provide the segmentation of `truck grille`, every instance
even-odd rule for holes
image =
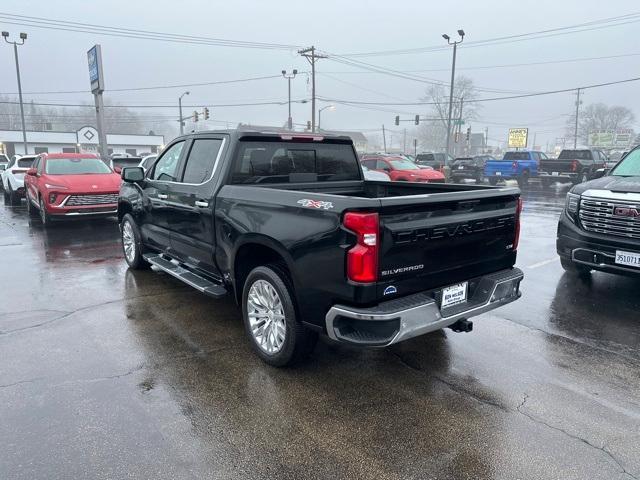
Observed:
[[[100,205],[105,204],[114,204],[118,202],[118,193],[111,193],[112,194],[78,195],[71,195],[64,205],[68,206]]]
[[[636,212],[640,212],[640,204],[631,204],[619,201],[605,200],[589,197],[583,197],[580,204],[579,217],[583,228],[587,231],[636,239],[640,239],[640,217],[633,215],[624,215],[616,214],[615,211],[618,207]]]

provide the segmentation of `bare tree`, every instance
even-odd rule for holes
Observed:
[[[431,104],[426,116],[428,121],[419,128],[418,135],[423,149],[436,150],[443,150],[446,145],[446,138],[449,103],[449,87],[445,84],[433,84],[425,91],[425,96],[419,99],[423,102]],[[452,116],[453,121],[460,119],[466,123],[477,118],[480,106],[476,101],[479,95],[472,79],[464,76],[458,76],[455,81],[454,88]],[[452,137],[455,129],[452,124]]]
[[[580,112],[578,130],[578,139],[586,145],[588,142],[590,132],[597,130],[609,130],[614,131],[624,129],[631,129],[635,120],[635,116],[629,108],[622,106],[609,106],[603,103],[595,103],[587,106]],[[575,135],[575,111],[567,118],[566,131],[567,137],[573,139]]]

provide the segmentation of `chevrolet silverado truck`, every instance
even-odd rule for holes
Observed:
[[[193,133],[171,141],[146,172],[140,167],[123,168],[118,209],[124,256],[131,269],[154,267],[213,297],[232,296],[242,309],[244,325],[252,347],[265,362],[277,366],[290,364],[310,353],[320,333],[337,342],[361,346],[382,347],[450,326],[454,331],[471,331],[469,318],[518,299],[522,272],[514,266],[519,239],[521,202],[519,189],[430,183],[365,181],[351,138],[310,134],[230,130]]]
[[[604,152],[596,149],[584,149],[570,150],[566,149],[561,151],[557,159],[551,159],[541,160],[539,170],[539,175],[540,181],[543,187],[549,187],[552,183],[563,180],[576,184],[586,182],[594,178],[597,171],[606,167],[607,157]]]
[[[637,147],[628,154],[607,174],[605,170],[599,170],[596,174],[599,178],[574,186],[567,195],[566,206],[559,220],[557,236],[557,251],[564,269],[582,277],[588,276],[592,269],[612,273],[640,276],[640,148]]]
[[[486,162],[484,174],[491,185],[496,185],[499,181],[504,180],[513,179],[517,180],[520,187],[526,187],[529,183],[530,178],[538,176],[538,167],[541,161],[545,161],[549,159],[543,152],[533,151],[511,151],[505,153],[501,160],[492,159]]]

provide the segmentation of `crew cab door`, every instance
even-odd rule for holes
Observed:
[[[142,188],[143,200],[143,212],[140,226],[144,242],[161,252],[167,252],[171,246],[171,236],[169,222],[169,196],[178,177],[180,162],[186,150],[185,146],[186,140],[180,140],[166,147],[149,173]]]
[[[171,253],[186,264],[210,274],[218,274],[214,259],[215,243],[214,216],[215,198],[214,193],[216,184],[219,177],[216,172],[226,139],[222,136],[203,136],[199,135],[188,144],[188,151],[183,159],[178,180],[173,184],[168,204],[169,212],[168,220],[171,233]]]

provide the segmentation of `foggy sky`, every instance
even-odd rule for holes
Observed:
[[[314,46],[337,54],[443,45],[442,33],[454,34],[459,27],[466,31],[465,42],[562,26],[634,12],[638,2],[577,0],[525,2],[477,1],[437,2],[423,0],[383,2],[325,0],[321,2],[277,1],[222,2],[185,0],[180,2],[136,1],[83,2],[75,0],[55,1],[3,0],[1,12],[123,27],[230,39]],[[0,20],[0,28],[16,35],[25,30],[30,36],[20,51],[23,91],[87,90],[86,94],[25,95],[25,100],[60,102],[91,101],[85,52],[95,43],[102,44],[106,89],[226,80],[281,73],[281,69],[308,71],[309,65],[295,51],[263,50],[180,44],[121,38],[10,25]],[[479,87],[530,92],[566,88],[638,76],[638,56],[562,64],[463,70],[472,67],[639,53],[635,34],[639,24],[632,24],[530,41],[458,50],[458,73],[471,77]],[[563,135],[566,116],[574,107],[574,94],[564,94],[488,103],[481,110],[482,118],[471,124],[474,133],[489,128],[490,145],[505,138],[508,126],[529,127],[531,136],[538,131],[538,145]],[[318,62],[317,93],[323,97],[367,101],[417,101],[424,93],[424,83],[364,72],[326,59]],[[258,82],[189,88],[191,94],[184,103],[199,105],[236,102],[286,100],[286,80],[278,78]],[[413,113],[426,114],[426,107],[383,107],[388,113],[336,104],[336,110],[322,112],[322,128],[365,130],[379,129],[383,123],[393,131],[400,128],[393,125],[396,110],[404,119]],[[397,70],[435,70],[417,74],[449,82],[451,50],[408,55],[358,58],[359,60]],[[286,105],[214,109],[211,116],[218,122],[282,125],[286,120],[287,109]],[[640,82],[587,90],[583,96],[584,104],[597,102],[626,105],[640,118]],[[105,100],[127,104],[162,103],[174,105],[185,88],[139,92],[105,92]],[[0,94],[17,91],[12,49],[3,42],[0,46]],[[310,90],[306,75],[300,75],[293,82],[293,98],[309,98]],[[293,106],[294,122],[303,123],[310,119],[310,104]],[[178,114],[177,106],[164,110],[144,110],[143,114]],[[504,94],[480,92],[480,97],[496,97]],[[211,127],[223,127],[224,123],[210,123]]]

